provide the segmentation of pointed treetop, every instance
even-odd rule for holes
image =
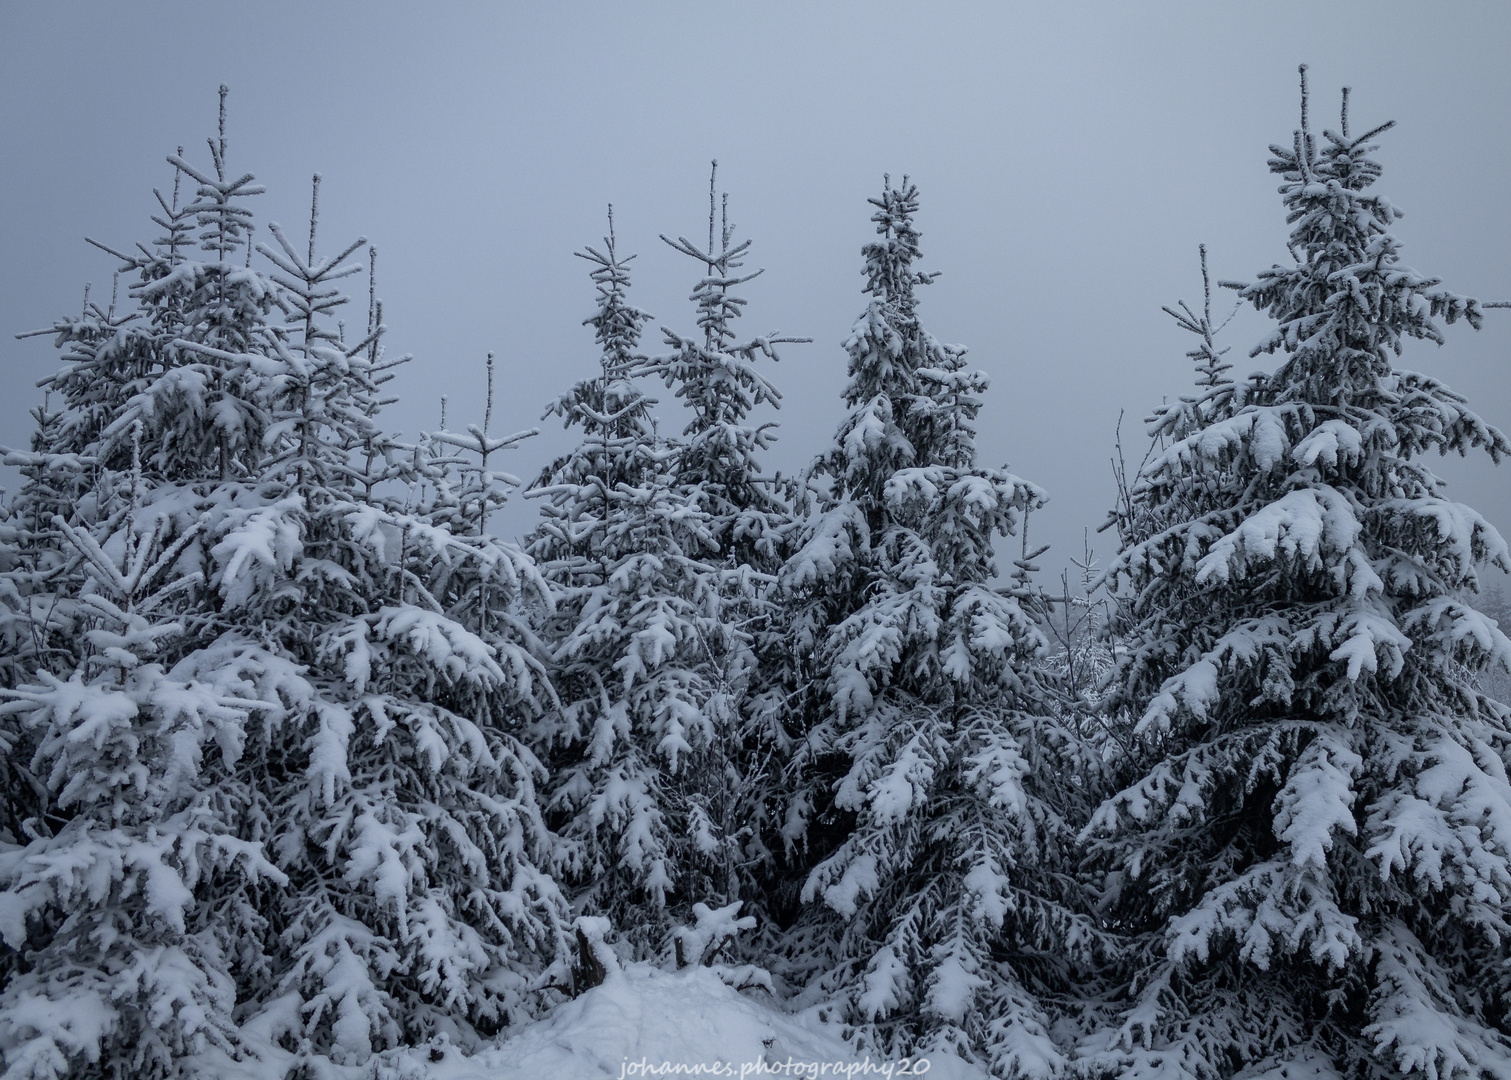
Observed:
[[[226,128],[227,114],[226,101],[229,90],[227,84],[219,84],[218,145],[212,141],[210,148],[219,179],[223,182],[225,178],[224,162],[226,155]]]
[[[1367,191],[1383,173],[1372,140],[1395,125],[1387,121],[1354,136],[1348,123],[1349,95],[1343,95],[1339,130],[1323,130],[1320,140],[1311,132],[1308,86],[1302,69],[1302,124],[1294,133],[1291,147],[1271,146],[1270,170],[1284,179],[1280,191],[1292,229],[1287,242],[1296,264],[1272,267],[1251,284],[1236,284],[1240,297],[1266,312],[1279,324],[1250,354],[1284,352],[1291,357],[1271,381],[1284,392],[1315,404],[1375,400],[1406,338],[1443,341],[1437,319],[1451,324],[1461,317],[1477,328],[1482,314],[1478,301],[1440,289],[1438,280],[1421,277],[1401,263],[1401,245],[1390,229],[1403,213],[1384,197]]]
[[[923,273],[912,269],[912,263],[921,256],[921,235],[913,225],[913,218],[919,207],[918,187],[905,175],[900,187],[892,186],[889,174],[884,174],[884,189],[881,197],[868,199],[869,203],[877,208],[871,219],[882,239],[864,246],[866,286],[864,290],[894,307],[905,318],[911,318],[916,305],[913,290],[916,285],[930,284],[939,272]]]
[[[582,323],[595,328],[595,340],[600,346],[604,378],[620,378],[626,376],[634,360],[642,328],[651,315],[627,303],[627,295],[631,280],[628,264],[636,257],[632,254],[621,259],[618,255],[612,203],[608,205],[608,234],[604,237],[602,252],[589,246],[575,254],[593,264],[590,276],[598,290],[598,308]]]
[[[308,251],[308,264],[313,265],[318,216],[319,188],[322,177],[319,172],[313,174]]]
[[[1211,285],[1208,268],[1206,245],[1201,243],[1199,250],[1203,289],[1203,313],[1198,317],[1184,300],[1178,301],[1178,310],[1167,306],[1162,309],[1172,317],[1181,328],[1202,337],[1202,343],[1185,354],[1197,365],[1198,385],[1212,387],[1231,382],[1231,377],[1226,374],[1233,366],[1222,359],[1232,346],[1215,347],[1215,336],[1233,319],[1242,303],[1237,304],[1222,323],[1214,326],[1211,311]]]
[[[1307,79],[1308,65],[1302,63],[1298,69],[1300,78],[1301,96],[1301,129],[1305,134],[1308,130],[1308,111],[1309,97]]]
[[[730,294],[730,290],[761,275],[764,271],[760,269],[742,276],[735,273],[743,264],[743,256],[751,246],[750,239],[731,246],[735,226],[729,221],[727,192],[720,201],[716,187],[717,160],[711,162],[709,195],[710,203],[708,242],[707,251],[701,250],[683,236],[674,241],[662,233],[661,239],[675,250],[703,263],[706,268],[706,276],[696,287],[692,296],[699,310],[698,323],[705,333],[705,349],[724,351],[736,338],[731,324],[740,314],[746,300]]]

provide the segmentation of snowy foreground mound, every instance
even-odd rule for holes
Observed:
[[[448,1046],[388,1053],[362,1067],[340,1067],[321,1059],[308,1062],[308,1080],[536,1080],[591,1080],[667,1076],[876,1078],[927,1075],[933,1080],[983,1080],[987,1074],[951,1056],[909,1063],[866,1058],[842,1039],[840,1025],[819,1020],[814,1010],[790,1014],[761,990],[743,994],[727,985],[714,970],[701,967],[669,972],[646,965],[631,965],[499,1045],[469,1057]],[[261,1060],[205,1060],[199,1074],[231,1080],[282,1080],[298,1063],[298,1056],[268,1044],[260,1050]]]

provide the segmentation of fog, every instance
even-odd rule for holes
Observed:
[[[1265,148],[1289,140],[1298,118],[1297,63],[1309,63],[1319,127],[1333,122],[1340,87],[1351,86],[1353,126],[1398,121],[1381,140],[1382,192],[1407,212],[1397,228],[1408,264],[1482,300],[1511,300],[1511,7],[1481,3],[1059,4],[767,3],[758,4],[6,4],[0,10],[0,342],[0,445],[25,446],[39,380],[57,364],[49,338],[11,339],[78,309],[84,282],[108,291],[114,261],[82,242],[87,235],[119,249],[154,238],[152,188],[172,185],[171,152],[207,162],[220,83],[229,84],[229,168],[253,172],[270,190],[255,201],[258,217],[294,228],[306,220],[311,173],[323,174],[321,229],[327,251],[364,234],[377,247],[389,353],[412,352],[384,423],[409,435],[437,423],[445,394],[453,427],[481,421],[485,353],[500,356],[494,431],[542,427],[506,465],[528,480],[572,439],[540,416],[544,403],[596,368],[587,266],[571,253],[601,237],[612,201],[621,250],[638,251],[633,301],[656,315],[645,347],[659,347],[658,326],[693,327],[689,293],[701,270],[657,237],[705,235],[709,162],[715,158],[739,236],[754,240],[744,332],[806,336],[768,373],[786,395],[771,467],[797,471],[826,445],[841,417],[845,334],[863,307],[860,248],[872,235],[867,203],[888,173],[918,182],[926,268],[943,274],[923,295],[924,324],[992,376],[980,424],[980,455],[1046,487],[1052,504],[1030,524],[1049,580],[1081,549],[1085,530],[1104,557],[1114,545],[1096,532],[1114,498],[1109,463],[1120,414],[1124,449],[1136,465],[1149,408],[1190,388],[1189,344],[1160,307],[1201,297],[1197,245],[1208,245],[1214,278],[1246,279],[1287,256],[1285,220]],[[1454,325],[1445,346],[1411,345],[1401,363],[1443,379],[1489,422],[1511,429],[1511,311],[1494,311],[1480,333]],[[1452,496],[1477,508],[1511,536],[1511,472],[1478,460],[1441,463]],[[1241,311],[1224,332],[1238,376],[1274,365],[1273,357],[1246,358],[1266,322]],[[529,530],[535,505],[519,498],[494,522],[510,535]],[[665,426],[681,428],[676,403],[662,393]]]

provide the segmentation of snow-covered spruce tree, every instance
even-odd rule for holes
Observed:
[[[159,196],[165,235],[138,256],[122,256],[125,272],[137,274],[132,311],[90,304],[54,329],[65,362],[49,384],[29,453],[5,455],[24,472],[0,597],[9,649],[0,709],[0,736],[27,802],[0,844],[0,933],[8,976],[0,996],[0,1055],[8,1076],[168,1073],[179,1055],[232,1039],[237,991],[232,969],[256,960],[265,923],[235,899],[283,880],[257,846],[238,837],[233,822],[248,794],[228,774],[254,715],[268,707],[242,687],[215,684],[176,664],[193,642],[195,597],[204,587],[198,500],[207,472],[245,478],[255,467],[265,418],[245,392],[262,377],[245,366],[197,363],[179,347],[190,340],[239,345],[270,309],[265,281],[228,260],[243,235],[240,216],[222,213],[234,198],[258,193],[250,178],[226,179],[223,139],[210,145],[219,179],[188,206],[179,202],[180,157],[172,203]],[[209,259],[190,260],[193,224],[202,225]]]
[[[6,694],[3,738],[31,732],[45,807],[26,822],[19,845],[0,845],[0,930],[17,973],[0,997],[0,1047],[10,1076],[176,1072],[185,1054],[216,1046],[236,1052],[238,1025],[308,1042],[309,1049],[356,1061],[381,1044],[499,1026],[507,1013],[529,1010],[526,980],[557,955],[564,904],[540,865],[551,846],[532,799],[539,766],[499,728],[539,691],[535,666],[450,620],[430,584],[443,568],[468,559],[491,563],[502,583],[531,588],[527,559],[453,537],[372,494],[379,332],[349,348],[323,326],[342,261],[314,259],[299,255],[279,232],[273,279],[250,267],[250,177],[228,178],[223,125],[210,172],[170,159],[199,189],[162,244],[126,265],[138,275],[133,312],[58,327],[65,357],[18,511],[37,499],[54,509],[50,524],[27,532],[4,595],[27,601],[10,621],[71,613],[81,644],[73,654],[41,649]],[[201,253],[184,244],[183,217],[200,225]],[[55,490],[86,493],[58,514]],[[375,455],[386,476],[397,447]]]
[[[551,808],[560,832],[574,847],[571,874],[579,911],[609,918],[641,957],[660,957],[692,902],[709,899],[709,879],[720,877],[724,823],[693,781],[716,760],[734,702],[721,679],[728,657],[744,647],[742,636],[723,617],[722,586],[711,514],[676,477],[685,449],[657,438],[649,413],[651,403],[630,379],[644,359],[635,352],[647,314],[628,304],[629,262],[617,255],[611,220],[603,248],[583,251],[598,289],[598,309],[588,320],[601,351],[599,375],[579,383],[547,410],[584,431],[581,445],[546,469],[530,493],[546,501],[529,550],[557,592],[555,611],[541,630],[551,649],[553,680],[562,704],[541,736],[550,747]]]
[[[1082,559],[1071,559],[1079,582],[1073,588],[1070,570],[1062,571],[1060,594],[1052,598],[1052,609],[1044,625],[1052,644],[1046,662],[1060,680],[1062,692],[1069,697],[1063,705],[1067,714],[1076,710],[1084,714],[1081,723],[1082,730],[1096,741],[1117,745],[1121,734],[1101,711],[1100,703],[1116,665],[1117,644],[1109,629],[1112,601],[1100,588],[1101,573],[1099,561],[1090,546],[1089,536],[1084,541]]]
[[[874,1048],[890,1055],[944,1052],[985,1063],[995,1076],[1051,1075],[1064,1064],[1044,997],[1060,992],[1088,942],[1088,925],[1075,917],[1067,848],[1077,823],[1066,815],[1087,768],[1072,734],[1050,717],[1047,682],[1036,661],[1047,645],[1034,616],[1028,583],[997,584],[992,539],[1012,535],[1045,496],[1031,483],[976,462],[974,424],[987,378],[964,365],[964,348],[941,345],[919,322],[916,290],[935,276],[918,271],[917,188],[906,180],[871,201],[879,239],[864,248],[869,304],[844,347],[849,355],[848,415],[812,472],[824,490],[801,547],[782,570],[783,591],[797,610],[790,652],[803,664],[793,679],[813,685],[788,767],[794,792],[784,831],[806,906],[791,932],[792,976],[809,982],[808,995],[838,1002]]]
[[[294,321],[268,330],[263,358],[279,375],[270,406],[276,439],[262,465],[254,502],[227,515],[211,553],[228,628],[218,647],[257,656],[260,670],[277,672],[285,708],[269,741],[257,828],[290,883],[272,912],[279,939],[273,990],[300,1012],[294,1031],[337,1060],[360,1061],[374,1050],[445,1033],[468,1043],[534,1011],[533,979],[564,950],[566,906],[552,876],[558,849],[536,804],[542,767],[517,735],[548,699],[544,670],[509,612],[522,595],[548,602],[544,583],[527,557],[476,528],[458,529],[411,510],[412,494],[382,490],[386,479],[418,483],[424,455],[386,439],[376,425],[382,385],[397,362],[383,357],[376,300],[363,339],[347,344],[325,318],[344,302],[334,283],[359,267],[341,264],[363,241],[331,260],[315,256],[315,206],[305,254],[270,224],[279,247],[262,246]]]
[[[661,329],[672,352],[654,359],[639,370],[663,379],[692,414],[682,433],[686,443],[676,473],[684,487],[697,491],[711,517],[720,556],[735,565],[768,570],[777,560],[790,516],[775,480],[764,475],[756,455],[772,445],[775,421],[751,425],[747,420],[757,407],[780,407],[781,393],[755,368],[757,359],[778,360],[774,345],[808,340],[770,334],[739,342],[733,324],[747,302],[732,291],[765,272],[739,273],[752,242],[747,239],[731,246],[735,228],[728,218],[728,195],[716,200],[716,161],[711,169],[708,244],[706,252],[683,237],[661,239],[677,251],[703,264],[705,273],[690,297],[696,306],[701,337],[686,337],[667,327]]]
[[[113,280],[107,308],[86,292],[82,312],[36,334],[53,334],[64,365],[44,386],[44,402],[32,411],[37,425],[28,451],[5,450],[5,464],[19,465],[24,485],[14,502],[0,583],[0,661],[5,689],[36,688],[38,678],[82,678],[99,647],[94,634],[124,634],[118,646],[144,663],[174,630],[171,606],[163,610],[159,588],[172,596],[190,571],[153,563],[174,545],[190,515],[175,528],[157,508],[140,515],[142,494],[170,469],[194,458],[245,467],[246,446],[257,438],[258,420],[229,407],[222,387],[237,387],[237,374],[211,366],[175,373],[174,341],[182,336],[236,333],[237,320],[260,318],[270,301],[255,281],[231,282],[211,266],[197,280],[182,267],[202,206],[180,200],[183,171],[175,167],[171,200],[155,191],[163,215],[152,218],[164,233],[139,255],[120,255],[123,272],[136,276],[141,312],[118,307],[119,271]],[[112,781],[62,797],[57,789],[65,773],[92,768],[68,759],[68,746],[47,737],[47,703],[16,701],[0,720],[0,741],[5,749],[5,827],[13,844],[40,839],[69,823],[79,805],[113,805]],[[145,785],[152,770],[143,763],[164,744],[155,738],[133,750],[129,738],[93,748],[115,764],[116,780]],[[226,427],[214,445],[175,455],[195,412],[220,411]],[[188,297],[195,290],[211,290],[225,300],[218,323],[190,328],[184,320]],[[106,866],[119,855],[95,822],[84,820],[63,844],[79,842]],[[149,668],[132,674],[130,691],[115,702],[156,700],[158,670]],[[78,960],[67,943],[36,964],[7,949],[4,964],[67,967]],[[48,995],[91,994],[110,980],[50,982]],[[148,1038],[135,1048],[144,1060],[163,1055],[178,1035],[169,1026],[161,1043]],[[137,1001],[125,1000],[127,1042],[152,991],[144,990]],[[23,1051],[57,1064],[67,1056],[43,1040]],[[203,957],[199,989],[216,989],[215,961]],[[93,668],[87,686],[126,686],[123,667],[115,684]],[[259,190],[246,176],[231,183],[230,192],[251,196]],[[224,1010],[209,1009],[209,1030],[225,1029]],[[151,633],[144,611],[166,621],[166,630]],[[64,928],[55,940],[73,944],[78,926]],[[99,563],[88,555],[90,545],[111,547]],[[61,1043],[76,1050],[94,1045],[89,1037]],[[126,934],[117,957],[130,954],[132,937]],[[216,717],[198,716],[188,724],[216,724]],[[130,925],[138,913],[122,908],[121,919]],[[166,794],[141,792],[146,805]],[[145,939],[161,928],[147,925]]]
[[[1479,605],[1483,611],[1496,621],[1503,632],[1511,631],[1511,597],[1503,585],[1497,584],[1484,591]]]
[[[1134,487],[1114,576],[1126,598],[1128,653],[1118,674],[1114,701],[1136,719],[1140,741],[1126,788],[1103,803],[1084,833],[1105,882],[1104,911],[1126,938],[1128,993],[1121,1014],[1088,1046],[1087,1067],[1123,1077],[1460,1077],[1511,1076],[1507,903],[1511,900],[1511,713],[1474,690],[1463,669],[1511,661],[1511,642],[1454,595],[1475,585],[1477,564],[1507,565],[1506,544],[1476,512],[1452,502],[1420,459],[1430,451],[1483,449],[1498,460],[1511,446],[1436,380],[1393,367],[1406,339],[1443,340],[1436,320],[1480,322],[1479,306],[1405,267],[1390,228],[1400,211],[1368,190],[1380,174],[1372,143],[1389,125],[1351,134],[1345,93],[1341,126],[1317,139],[1309,124],[1303,68],[1302,123],[1290,147],[1272,147],[1271,170],[1281,177],[1295,265],[1273,267],[1239,292],[1278,324],[1255,351],[1284,355],[1276,372],[1236,385],[1214,377],[1200,395],[1156,413],[1151,427],[1167,444],[1147,461]]]
[[[661,239],[676,251],[700,263],[704,272],[691,294],[701,335],[685,336],[663,326],[664,341],[674,351],[654,358],[640,369],[660,377],[691,412],[674,478],[682,491],[708,513],[716,546],[704,559],[721,583],[721,621],[738,631],[739,648],[720,647],[712,657],[726,710],[719,726],[719,754],[689,779],[702,802],[719,806],[719,841],[728,873],[707,896],[716,906],[741,898],[757,918],[768,945],[773,922],[769,895],[776,880],[771,842],[778,837],[777,798],[780,759],[791,749],[783,717],[787,705],[781,673],[788,667],[785,610],[773,594],[776,573],[790,553],[798,532],[792,508],[793,485],[764,473],[757,456],[774,441],[775,421],[753,422],[752,412],[763,406],[780,407],[780,392],[758,371],[758,360],[777,361],[776,345],[809,341],[771,333],[741,342],[733,325],[747,302],[734,291],[764,271],[741,272],[752,241],[735,242],[727,196],[717,193],[717,161],[710,173],[707,248],[701,248],[684,237]]]
[[[419,488],[406,498],[406,508],[429,528],[444,530],[464,545],[477,549],[476,557],[441,562],[432,568],[425,585],[449,616],[478,635],[516,667],[516,677],[539,684],[529,706],[516,712],[510,735],[524,740],[514,749],[521,750],[537,737],[535,726],[555,699],[548,678],[542,681],[546,648],[532,629],[539,613],[552,610],[552,592],[529,558],[514,545],[497,543],[489,534],[490,518],[523,483],[518,477],[497,467],[497,455],[538,434],[536,427],[499,437],[491,433],[495,399],[495,357],[489,352],[486,361],[486,393],[482,426],[469,424],[464,434],[447,429],[444,398],[440,429],[423,434],[412,458]],[[374,302],[374,312],[381,314],[381,306]]]

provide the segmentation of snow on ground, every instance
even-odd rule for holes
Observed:
[[[841,1025],[819,1019],[815,1010],[788,1013],[763,990],[740,992],[727,985],[713,969],[698,966],[671,973],[648,965],[630,965],[622,971],[611,971],[603,984],[560,1006],[499,1045],[469,1057],[448,1046],[435,1055],[428,1047],[388,1054],[362,1067],[339,1067],[320,1059],[310,1061],[302,1080],[632,1080],[664,1076],[845,1078],[853,1080],[926,1075],[932,1080],[985,1080],[985,1073],[954,1058],[938,1056],[927,1064],[869,1059],[841,1038]],[[215,1061],[197,1074],[228,1080],[283,1080],[298,1057],[268,1044],[262,1061]]]
[[[632,966],[582,996],[562,1005],[548,1019],[521,1032],[499,1049],[473,1060],[494,1070],[477,1074],[480,1079],[551,1076],[566,1080],[675,1075],[662,1064],[706,1065],[706,1075],[743,1076],[806,1076],[799,1066],[830,1064],[829,1075],[863,1077],[868,1073],[836,1071],[865,1062],[840,1036],[840,1025],[820,1021],[811,1010],[797,1015],[782,1011],[763,990],[743,994],[726,985],[712,969],[700,967],[670,973],[646,966]],[[764,1073],[756,1071],[762,1061],[769,1067]]]

